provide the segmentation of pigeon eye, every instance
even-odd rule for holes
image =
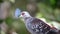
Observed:
[[[25,13],[22,13],[23,16]]]

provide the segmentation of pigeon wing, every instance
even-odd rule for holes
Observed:
[[[47,24],[41,20],[36,18],[32,18],[34,19],[30,22],[31,24],[31,28],[34,32],[39,33],[44,33],[42,34],[48,33],[51,29],[51,27]]]

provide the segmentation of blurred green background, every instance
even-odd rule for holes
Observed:
[[[15,9],[18,8],[24,11],[28,11],[29,12],[31,16],[41,19],[46,22],[55,27],[58,29],[60,29],[60,0],[0,0],[0,25],[1,29],[0,27],[0,33],[3,34],[30,34],[27,30],[24,23],[22,19],[20,18],[16,19],[18,18],[15,18],[14,13],[15,13]]]

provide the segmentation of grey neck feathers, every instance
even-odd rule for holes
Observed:
[[[26,20],[32,17],[27,17],[23,19]]]

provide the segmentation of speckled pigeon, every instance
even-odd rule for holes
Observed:
[[[31,34],[60,34],[60,33],[58,33],[59,31],[59,30],[50,26],[43,21],[37,18],[31,16],[28,12],[24,11],[21,12],[21,17],[23,18],[27,29]]]

